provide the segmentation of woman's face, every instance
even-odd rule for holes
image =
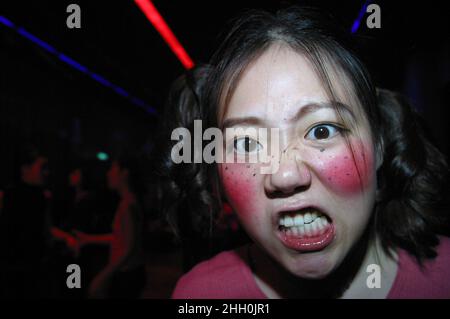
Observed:
[[[69,176],[69,185],[72,187],[76,187],[81,186],[82,180],[82,173],[80,169],[76,169],[72,171]]]
[[[123,180],[122,171],[118,162],[114,161],[115,162],[112,162],[111,166],[107,173],[107,177],[108,187],[113,190],[115,190],[119,189],[122,184]]]
[[[248,66],[240,79],[221,120],[223,124],[237,128],[279,128],[280,157],[271,160],[279,163],[278,170],[272,174],[261,174],[261,163],[219,163],[219,174],[226,195],[250,237],[272,257],[294,275],[304,278],[323,278],[339,266],[352,247],[360,238],[369,220],[373,208],[376,188],[376,170],[378,163],[367,120],[357,115],[361,113],[349,107],[349,116],[353,113],[355,125],[347,128],[331,106],[320,82],[309,63],[303,56],[285,47],[273,46]],[[244,158],[246,153],[259,152],[268,146],[254,136],[237,136],[225,152],[234,152],[236,157]]]

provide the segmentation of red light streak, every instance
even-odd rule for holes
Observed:
[[[135,0],[135,2],[138,6],[155,28],[160,34],[183,65],[187,69],[191,69],[194,65],[194,63],[189,56],[172,31],[165,21],[156,8],[150,0]]]

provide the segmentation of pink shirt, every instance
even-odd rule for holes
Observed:
[[[179,280],[171,298],[178,299],[267,299],[266,295],[259,288],[248,265],[235,251],[227,251],[219,254],[210,260],[202,262],[196,266]],[[403,250],[398,250],[399,261],[397,274],[387,298],[391,299],[412,298],[450,298],[450,238],[441,237],[441,242],[437,249],[438,256],[432,260],[426,261],[423,272],[413,257]]]

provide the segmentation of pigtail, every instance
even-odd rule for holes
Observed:
[[[165,109],[166,111],[161,128],[162,134],[158,139],[161,144],[156,148],[158,150],[157,169],[159,182],[160,208],[169,224],[179,239],[190,237],[197,233],[204,236],[212,233],[212,223],[219,206],[210,177],[211,166],[204,163],[185,163],[175,164],[171,157],[171,150],[178,141],[171,141],[171,134],[174,129],[184,127],[190,131],[192,139],[194,135],[194,120],[205,119],[205,112],[202,101],[202,92],[210,68],[204,65],[188,71],[174,82],[171,88]]]
[[[418,115],[401,95],[385,90],[378,90],[378,99],[383,121],[382,128],[384,155],[383,163],[378,172],[378,181],[379,191],[375,217],[375,228],[382,241],[383,247],[387,251],[392,247],[399,247],[407,251],[421,262],[427,258],[434,258],[436,254],[435,248],[439,243],[438,235],[446,232],[448,223],[449,191],[449,169],[443,154],[431,144],[424,131]]]

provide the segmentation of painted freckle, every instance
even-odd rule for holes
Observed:
[[[347,194],[354,194],[359,192],[369,183],[371,176],[369,168],[371,167],[371,163],[367,163],[366,160],[371,160],[370,156],[363,157],[362,154],[366,154],[371,150],[365,150],[362,152],[358,151],[354,161],[348,154],[336,157],[326,163],[323,168],[323,172],[325,179],[329,184],[330,187],[335,190]]]
[[[248,193],[255,189],[255,185],[254,184],[255,180],[251,178],[251,174],[256,176],[256,170],[250,164],[251,171],[246,168],[247,164],[241,165],[234,165],[228,166],[229,170],[224,170],[223,181],[223,185],[227,198],[231,205],[242,208],[243,212],[253,212],[252,205],[254,205],[254,202],[248,200]]]

